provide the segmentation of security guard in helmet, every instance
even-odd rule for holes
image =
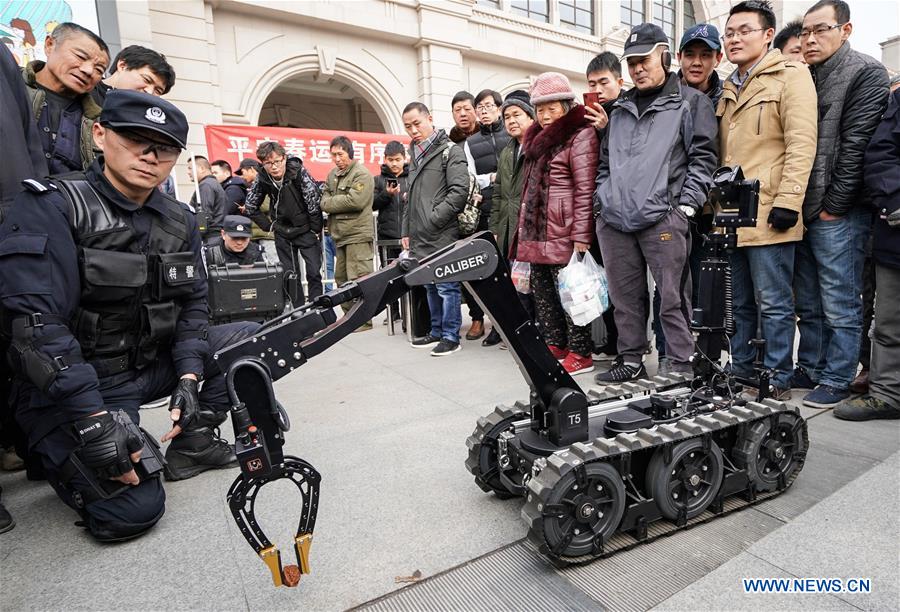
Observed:
[[[111,90],[92,132],[96,148],[103,152],[87,171],[46,180],[29,179],[0,228],[0,298],[3,308],[2,331],[10,337],[9,358],[16,373],[13,394],[16,416],[60,498],[80,512],[84,524],[99,541],[114,541],[138,536],[149,529],[163,516],[165,495],[159,478],[163,460],[155,440],[139,428],[139,405],[169,395],[172,427],[161,439],[171,442],[165,454],[167,479],[186,479],[206,470],[235,465],[233,449],[216,435],[216,427],[225,420],[229,406],[224,378],[210,358],[216,350],[247,337],[258,328],[251,322],[209,327],[206,274],[201,259],[201,242],[193,213],[156,188],[167,177],[185,145],[188,129],[186,118],[172,103],[138,91]],[[206,381],[198,394],[198,380]]]

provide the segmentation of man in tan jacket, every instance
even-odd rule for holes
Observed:
[[[328,228],[336,246],[334,278],[338,285],[373,272],[373,253],[374,225],[372,207],[374,184],[373,177],[361,162],[353,159],[354,153],[352,143],[346,136],[338,136],[330,142],[330,152],[335,166],[328,175],[321,203],[322,211],[328,214]],[[371,329],[371,321],[360,329]],[[344,311],[349,310],[349,305],[344,304]]]
[[[731,259],[734,297],[735,333],[731,342],[734,374],[752,377],[755,351],[748,341],[756,334],[757,307],[761,310],[762,330],[766,343],[764,365],[773,371],[772,381],[774,396],[784,398],[790,397],[793,343],[795,332],[792,283],[796,243],[804,236],[800,213],[816,150],[817,136],[817,98],[813,82],[806,65],[789,61],[777,50],[768,50],[775,33],[775,16],[766,0],[749,0],[737,4],[731,9],[723,38],[727,58],[738,67],[727,80],[717,110],[719,119],[720,159],[723,165],[741,166],[746,177],[760,181],[758,222],[756,228],[740,228],[738,248]]]

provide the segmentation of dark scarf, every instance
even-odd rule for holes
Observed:
[[[523,139],[525,165],[524,170],[522,239],[530,241],[546,241],[550,161],[567,146],[570,140],[583,128],[590,125],[585,118],[584,106],[578,105],[572,107],[568,113],[551,124],[545,130],[536,121],[526,132]]]

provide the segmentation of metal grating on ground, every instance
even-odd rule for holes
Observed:
[[[661,602],[705,575],[741,552],[751,544],[781,526],[782,522],[750,508],[712,521],[696,528],[678,532],[650,543],[586,565],[563,569],[559,572],[580,589],[609,609],[618,610],[645,610]]]
[[[601,610],[600,606],[557,573],[548,563],[519,542],[459,567],[387,596],[358,609],[377,611],[407,611],[411,612],[457,610],[576,611]]]

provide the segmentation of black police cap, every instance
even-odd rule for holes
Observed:
[[[231,237],[236,238],[244,238],[252,236],[251,227],[251,220],[246,217],[238,215],[227,215],[224,219],[223,226],[226,234]]]
[[[114,129],[121,128],[140,128],[150,130],[161,134],[182,148],[186,148],[186,142],[188,131],[188,123],[184,114],[173,104],[159,97],[137,91],[116,89],[108,91],[99,120],[100,125]]]

